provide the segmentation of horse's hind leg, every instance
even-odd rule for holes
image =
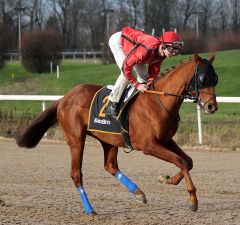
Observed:
[[[80,116],[76,117],[75,118],[74,107],[69,115],[67,115],[67,111],[61,118],[61,111],[59,114],[59,121],[64,131],[65,137],[68,144],[70,148],[71,156],[71,170],[70,174],[73,181],[80,195],[81,200],[84,208],[84,212],[87,214],[91,214],[94,215],[96,214],[91,205],[89,201],[86,193],[83,186],[82,162],[83,158],[84,146],[86,137],[87,127],[81,123],[83,122],[81,121],[80,120]]]
[[[135,194],[136,200],[141,202],[146,203],[146,199],[145,195],[135,183],[133,182],[125,175],[119,170],[117,159],[118,149],[118,147],[116,146],[111,145],[104,142],[101,142],[102,145],[104,150],[104,168],[111,174],[119,180],[128,190],[130,192],[134,194]]]

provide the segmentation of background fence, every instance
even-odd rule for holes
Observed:
[[[46,108],[46,101],[54,101],[58,100],[64,96],[60,96],[40,95],[0,95],[0,100],[15,101],[41,101],[42,103],[42,110],[44,111]],[[198,134],[198,138],[199,144],[203,144],[202,132],[202,128],[201,111],[200,107],[197,104],[197,116]],[[240,97],[217,97],[217,102],[220,103],[240,103]],[[192,100],[184,100],[184,102],[192,102]]]
[[[79,60],[83,60],[81,61],[85,62],[88,60],[92,60],[96,63],[98,58],[99,60],[102,56],[102,51],[90,50],[91,51],[83,50],[65,50],[67,51],[60,52],[60,54],[63,60],[66,59]],[[4,53],[6,60],[11,61],[15,60],[19,60],[19,55],[17,51],[16,52]]]

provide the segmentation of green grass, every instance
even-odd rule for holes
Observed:
[[[110,84],[114,84],[119,74],[119,70],[115,64],[107,65],[103,65],[99,63],[79,63],[72,61],[64,61],[60,67],[60,79],[56,79],[56,74],[42,73],[44,74],[36,74],[28,72],[17,62],[9,63],[0,71],[0,93],[21,94],[37,94],[62,95],[78,84],[83,83],[96,83],[105,85]],[[239,96],[240,78],[239,76],[240,72],[240,63],[238,62],[240,57],[240,50],[233,50],[229,51],[216,52],[216,58],[214,62],[214,66],[216,71],[219,76],[219,83],[216,90],[218,96]],[[189,55],[183,55],[170,58],[165,60],[160,71],[164,72],[168,68],[179,63],[182,60],[189,58]],[[209,57],[209,53],[201,54],[202,57]],[[13,73],[15,77],[11,77]]]
[[[15,62],[7,64],[1,72],[0,70],[0,93],[9,94],[32,94],[55,95],[62,95],[71,89],[78,84],[83,83],[89,83],[108,84],[113,83],[116,79],[119,72],[118,71],[116,65],[103,65],[99,63],[84,63],[64,62],[60,67],[60,79],[57,80],[56,73],[51,74],[49,73],[38,74],[30,73],[24,70],[20,64]],[[26,88],[26,84],[28,87],[28,83],[31,83],[31,88]]]

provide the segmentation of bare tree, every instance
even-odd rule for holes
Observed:
[[[156,32],[157,33],[161,33],[163,27],[165,27],[163,20],[162,21],[163,15],[163,10],[162,5],[163,1],[162,0],[158,1],[159,0],[155,0],[149,1],[151,0],[145,0],[144,3],[145,17],[145,21],[144,25],[145,29],[147,32],[151,32],[152,28],[155,28]]]
[[[240,5],[239,0],[231,0],[231,5],[232,13],[231,11],[232,23],[232,30],[236,35],[238,32],[239,23],[238,25],[239,15]]]
[[[144,30],[147,31],[148,31],[148,26],[149,28],[148,24],[150,23],[149,20],[149,16],[148,18],[149,12],[149,4],[148,0],[143,0],[143,4],[144,14]]]
[[[35,17],[37,9],[38,0],[33,0],[32,5],[32,7],[30,9],[30,30],[32,31],[34,26],[35,20],[36,17]]]
[[[166,1],[162,0],[144,0],[143,5],[145,13],[145,19],[144,26],[147,31],[147,32],[151,32],[152,28],[154,28],[156,32],[157,36],[158,35],[162,33],[162,29],[169,30],[174,28],[173,26],[172,28],[173,20],[173,9],[172,11],[173,6],[176,6],[176,0],[170,0]]]
[[[129,12],[127,8],[126,7],[126,0],[118,0],[117,4],[118,6],[118,10],[119,12],[117,14],[116,19],[117,17],[116,24],[117,22],[116,30],[118,30],[122,28],[124,26],[128,25],[130,23],[129,16]]]
[[[29,30],[31,31],[36,27],[40,28],[41,30],[43,23],[44,18],[43,11],[44,11],[43,6],[43,0],[25,0],[25,9],[24,14],[29,17],[29,18],[26,25],[29,26]]]
[[[36,17],[35,21],[39,28],[43,28],[44,24],[49,13],[45,13],[47,12],[49,8],[48,3],[47,3],[43,0],[38,0],[38,4],[36,12]]]
[[[70,41],[71,41],[71,48],[76,48],[78,45],[78,38],[80,37],[80,33],[79,29],[81,21],[85,13],[82,9],[85,7],[85,1],[81,0],[73,0],[71,6],[69,10],[70,14],[68,24],[69,22],[69,28],[70,36],[72,37]]]
[[[7,25],[11,25],[12,21],[10,24],[9,22],[13,20],[12,17],[13,12],[14,8],[13,7],[13,3],[16,1],[12,0],[0,0],[0,23]]]
[[[71,4],[71,0],[51,0],[53,7],[54,12],[59,21],[61,27],[63,44],[64,48],[68,47],[69,45],[69,34],[68,23],[69,11]]]
[[[14,45],[16,49],[18,33],[18,15],[15,9],[20,6],[26,8],[22,15],[22,23],[23,33],[36,27],[42,28],[51,27],[60,33],[64,48],[100,48],[100,43],[106,42],[107,22],[107,16],[103,12],[104,9],[114,9],[114,14],[108,14],[109,34],[119,30],[126,26],[131,26],[140,29],[144,28],[145,32],[151,33],[153,28],[155,28],[155,34],[160,35],[163,30],[172,30],[176,27],[180,32],[186,30],[193,33],[193,28],[197,27],[196,19],[199,18],[199,25],[200,33],[215,36],[220,33],[225,33],[230,30],[237,34],[239,31],[239,22],[240,0],[167,0],[78,0],[0,0],[0,22],[9,30],[14,33],[11,35],[15,40]],[[193,14],[197,12],[198,17]]]
[[[180,11],[181,9],[183,13],[183,17],[182,28],[184,30],[186,30],[187,25],[191,16],[195,13],[196,13],[197,9],[196,10],[197,2],[198,1],[190,0],[184,0],[180,1],[179,5],[180,7]]]
[[[4,0],[0,0],[0,24],[3,24],[5,19],[6,13],[6,7],[5,9],[6,1]]]
[[[224,34],[226,30],[228,15],[227,11],[226,8],[227,10],[227,5],[225,0],[220,0],[218,10],[219,8],[219,12],[221,24],[221,32]]]
[[[133,17],[133,21],[132,26],[135,27],[137,26],[137,22],[138,12],[137,8],[140,2],[140,0],[131,0],[133,8],[133,15],[134,13]]]
[[[200,8],[200,13],[199,11],[200,19],[200,27],[202,35],[204,35],[206,34],[208,29],[208,25],[210,20],[213,15],[212,11],[213,12],[214,11],[213,8],[214,4],[213,6],[214,1],[212,0],[200,0],[199,6]]]
[[[109,42],[107,41],[109,40],[105,40],[111,32],[111,20],[112,16],[109,16],[109,31],[107,31],[106,24],[106,14],[103,13],[103,10],[105,9],[112,9],[112,7],[111,5],[107,6],[106,3],[102,2],[103,3],[96,3],[99,1],[94,0],[97,7],[96,7],[93,13],[93,19],[90,18],[90,14],[89,14],[85,17],[87,22],[86,24],[90,32],[91,41],[93,46],[99,46],[105,41]],[[109,34],[106,33],[109,32]]]

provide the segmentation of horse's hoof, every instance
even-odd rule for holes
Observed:
[[[171,176],[162,174],[158,179],[157,181],[162,184],[166,184],[168,179],[170,179],[170,177]]]
[[[92,215],[93,217],[97,215],[98,215],[98,213],[94,211],[93,211]]]
[[[134,194],[135,194],[136,201],[143,203],[147,203],[147,201],[144,193],[138,188],[137,189]]]
[[[147,204],[145,203],[147,203],[146,197],[144,193],[136,195],[135,194],[136,201],[143,203]]]
[[[97,215],[99,215],[94,211],[93,210],[90,214],[90,212],[88,213],[84,212],[85,215],[88,216],[93,217]]]
[[[193,202],[189,201],[188,204],[189,209],[194,212],[196,212],[198,209],[198,202]]]

